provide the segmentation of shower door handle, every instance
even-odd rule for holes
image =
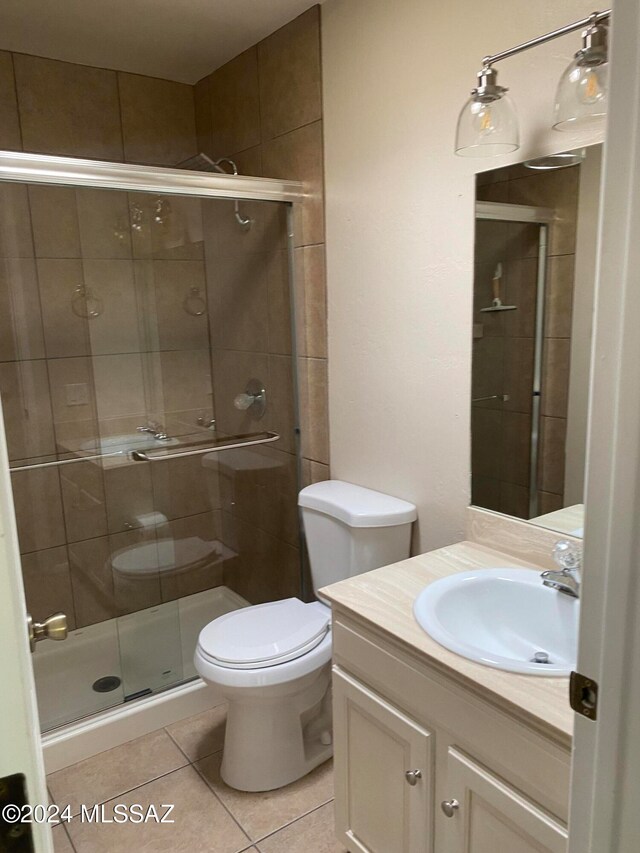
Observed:
[[[50,616],[42,623],[34,622],[30,614],[27,614],[27,626],[31,653],[33,653],[37,642],[45,639],[49,639],[58,641],[66,639],[68,634],[67,616],[63,613],[59,612]]]

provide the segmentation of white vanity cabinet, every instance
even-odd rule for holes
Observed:
[[[566,853],[570,758],[570,743],[542,727],[483,698],[478,690],[437,668],[367,624],[338,610],[334,615],[334,729],[337,831],[340,842],[352,853]]]

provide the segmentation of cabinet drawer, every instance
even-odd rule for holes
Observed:
[[[333,640],[334,663],[340,668],[365,683],[391,703],[431,730],[441,729],[455,735],[454,740],[482,763],[495,769],[496,773],[564,821],[568,821],[568,804],[570,780],[570,749],[532,728],[514,715],[492,704],[472,688],[468,688],[449,676],[408,654],[381,636],[340,613],[334,618]]]
[[[516,791],[454,747],[449,747],[446,770],[446,796],[441,814],[443,825],[444,853],[495,853],[502,850],[511,853],[567,853],[567,829]]]
[[[350,677],[334,670],[333,690],[334,702],[334,756],[336,801],[336,822],[338,834],[351,853],[433,853],[433,777],[434,771],[433,738],[427,730]]]

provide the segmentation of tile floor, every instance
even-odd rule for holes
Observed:
[[[179,722],[54,773],[47,777],[51,798],[61,809],[68,804],[73,815],[79,815],[81,805],[103,804],[106,817],[115,803],[150,805],[175,804],[173,824],[135,824],[83,823],[78,816],[53,830],[55,853],[124,853],[135,849],[139,853],[241,853],[346,853],[335,839],[333,828],[333,790],[332,763],[328,761],[306,777],[280,790],[255,795],[229,789],[221,780],[219,770],[221,761],[225,718],[225,708],[217,708]]]

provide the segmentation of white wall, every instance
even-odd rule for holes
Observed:
[[[501,63],[501,84],[508,85],[519,108],[523,145],[515,157],[488,161],[459,159],[452,154],[456,120],[483,56],[589,14],[593,7],[581,0],[512,0],[508,5],[491,0],[480,8],[469,0],[442,2],[423,0],[325,0],[322,19],[324,92],[329,344],[329,391],[332,476],[381,490],[415,501],[419,509],[419,552],[461,539],[470,491],[470,410],[474,170],[494,168],[533,155],[568,148],[586,140],[549,129],[556,80],[581,42],[576,34]]]

